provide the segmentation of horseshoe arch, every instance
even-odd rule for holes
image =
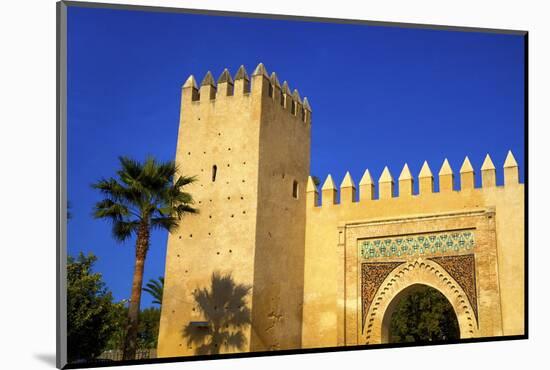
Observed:
[[[387,343],[389,336],[389,327],[393,310],[405,292],[415,285],[425,285],[436,289],[443,294],[452,306],[458,321],[461,339],[475,337],[478,326],[476,316],[465,292],[443,267],[434,261],[419,258],[414,261],[404,263],[398,266],[387,276],[378,289],[368,310],[364,329],[361,334],[362,342],[366,344],[372,344]]]

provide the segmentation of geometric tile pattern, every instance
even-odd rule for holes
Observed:
[[[467,255],[433,257],[429,258],[443,267],[455,281],[459,284],[466,294],[471,306],[473,308],[475,317],[478,322],[477,292],[476,287],[475,260],[474,254],[469,254]]]
[[[462,231],[444,232],[384,238],[371,239],[362,241],[361,246],[361,257],[365,259],[419,255],[434,254],[443,254],[449,252],[458,252],[473,249],[475,243],[474,238],[474,233],[468,230]]]
[[[364,328],[366,315],[379,287],[392,270],[404,262],[372,262],[370,263],[362,263],[361,268],[361,285],[362,307],[362,327],[364,331]]]

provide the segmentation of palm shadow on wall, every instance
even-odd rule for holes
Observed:
[[[182,336],[187,339],[187,345],[195,348],[196,355],[213,354],[219,354],[221,349],[229,350],[234,349],[241,350],[245,349],[246,339],[243,331],[251,322],[251,313],[246,301],[252,287],[242,284],[236,284],[230,273],[223,275],[218,272],[213,272],[211,279],[211,286],[207,288],[197,289],[192,293],[197,307],[205,322],[191,322],[183,327]]]

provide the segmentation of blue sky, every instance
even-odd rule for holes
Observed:
[[[68,252],[73,255],[81,251],[98,255],[96,270],[100,272],[117,300],[129,297],[133,270],[134,248],[133,240],[121,245],[112,240],[109,223],[91,218],[93,204],[101,198],[89,185],[97,180],[115,174],[120,154],[142,159],[151,154],[162,160],[171,160],[175,157],[181,85],[191,73],[200,81],[209,69],[217,78],[225,67],[234,74],[241,63],[251,73],[258,62],[264,62],[269,72],[274,71],[310,101],[313,111],[311,159],[311,172],[323,180],[330,173],[338,184],[348,169],[357,183],[367,167],[377,180],[386,164],[396,179],[406,161],[415,177],[426,159],[435,174],[446,157],[456,173],[467,154],[476,169],[480,168],[486,153],[490,154],[497,168],[497,183],[502,184],[501,168],[508,149],[512,150],[520,166],[520,178],[523,183],[524,145],[524,43],[523,36],[306,22],[68,7],[68,196],[73,217],[68,224]],[[145,281],[163,275],[167,233],[154,231],[145,269]],[[141,307],[151,306],[150,296],[144,294]]]

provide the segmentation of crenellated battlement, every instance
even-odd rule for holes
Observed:
[[[364,172],[360,180],[347,171],[342,180],[328,175],[323,184],[316,184],[310,175],[311,135],[311,108],[307,99],[260,63],[250,76],[243,65],[233,74],[226,68],[217,76],[208,71],[199,84],[191,74],[182,87],[176,158],[178,166],[198,178],[190,189],[200,211],[168,235],[165,273],[166,279],[157,351],[160,357],[193,356],[202,348],[194,343],[182,344],[181,328],[205,319],[189,291],[211,287],[213,272],[231,273],[236,282],[253,287],[246,303],[251,306],[250,326],[243,330],[243,351],[258,351],[329,347],[370,343],[381,336],[385,308],[376,305],[382,295],[394,298],[417,283],[441,288],[450,302],[458,304],[457,318],[469,326],[460,332],[468,336],[518,335],[523,333],[523,287],[524,185],[519,183],[519,167],[510,151],[499,173],[505,184],[497,187],[497,170],[489,154],[475,171],[467,156],[461,165],[441,159],[437,166],[424,162],[417,174],[406,164],[397,171],[386,167],[379,173]],[[398,266],[411,273],[400,284],[401,274],[383,276]],[[461,236],[468,237],[468,250],[461,243]]]
[[[459,189],[454,189],[454,174],[449,161],[445,159],[438,173],[439,181],[439,192],[434,192],[434,176],[427,161],[424,162],[418,176],[418,195],[413,192],[415,180],[406,163],[402,169],[396,183],[388,167],[385,167],[378,180],[378,198],[374,199],[376,185],[368,168],[359,182],[359,195],[355,196],[357,189],[350,173],[347,172],[339,188],[340,196],[340,203],[336,202],[338,190],[330,173],[321,187],[322,198],[320,203],[319,196],[319,191],[310,175],[306,190],[308,207],[330,206],[340,204],[346,204],[388,199],[420,197],[437,193],[444,193],[468,191],[475,188],[475,171],[468,157],[466,156],[459,171]],[[503,165],[504,187],[519,185],[519,167],[511,151],[509,151]],[[496,188],[496,167],[488,153],[480,169],[481,175],[481,189]],[[398,196],[394,195],[398,189]]]
[[[277,74],[273,72],[269,75],[263,63],[259,63],[250,77],[242,64],[233,78],[227,68],[223,70],[217,81],[209,70],[205,75],[199,86],[194,76],[190,75],[182,87],[182,106],[193,106],[207,103],[209,104],[226,99],[260,97],[261,101],[269,100],[281,110],[288,111],[290,115],[295,117],[301,121],[310,124],[311,120],[311,107],[306,96],[302,100],[297,89],[291,90],[287,81],[280,84]]]

